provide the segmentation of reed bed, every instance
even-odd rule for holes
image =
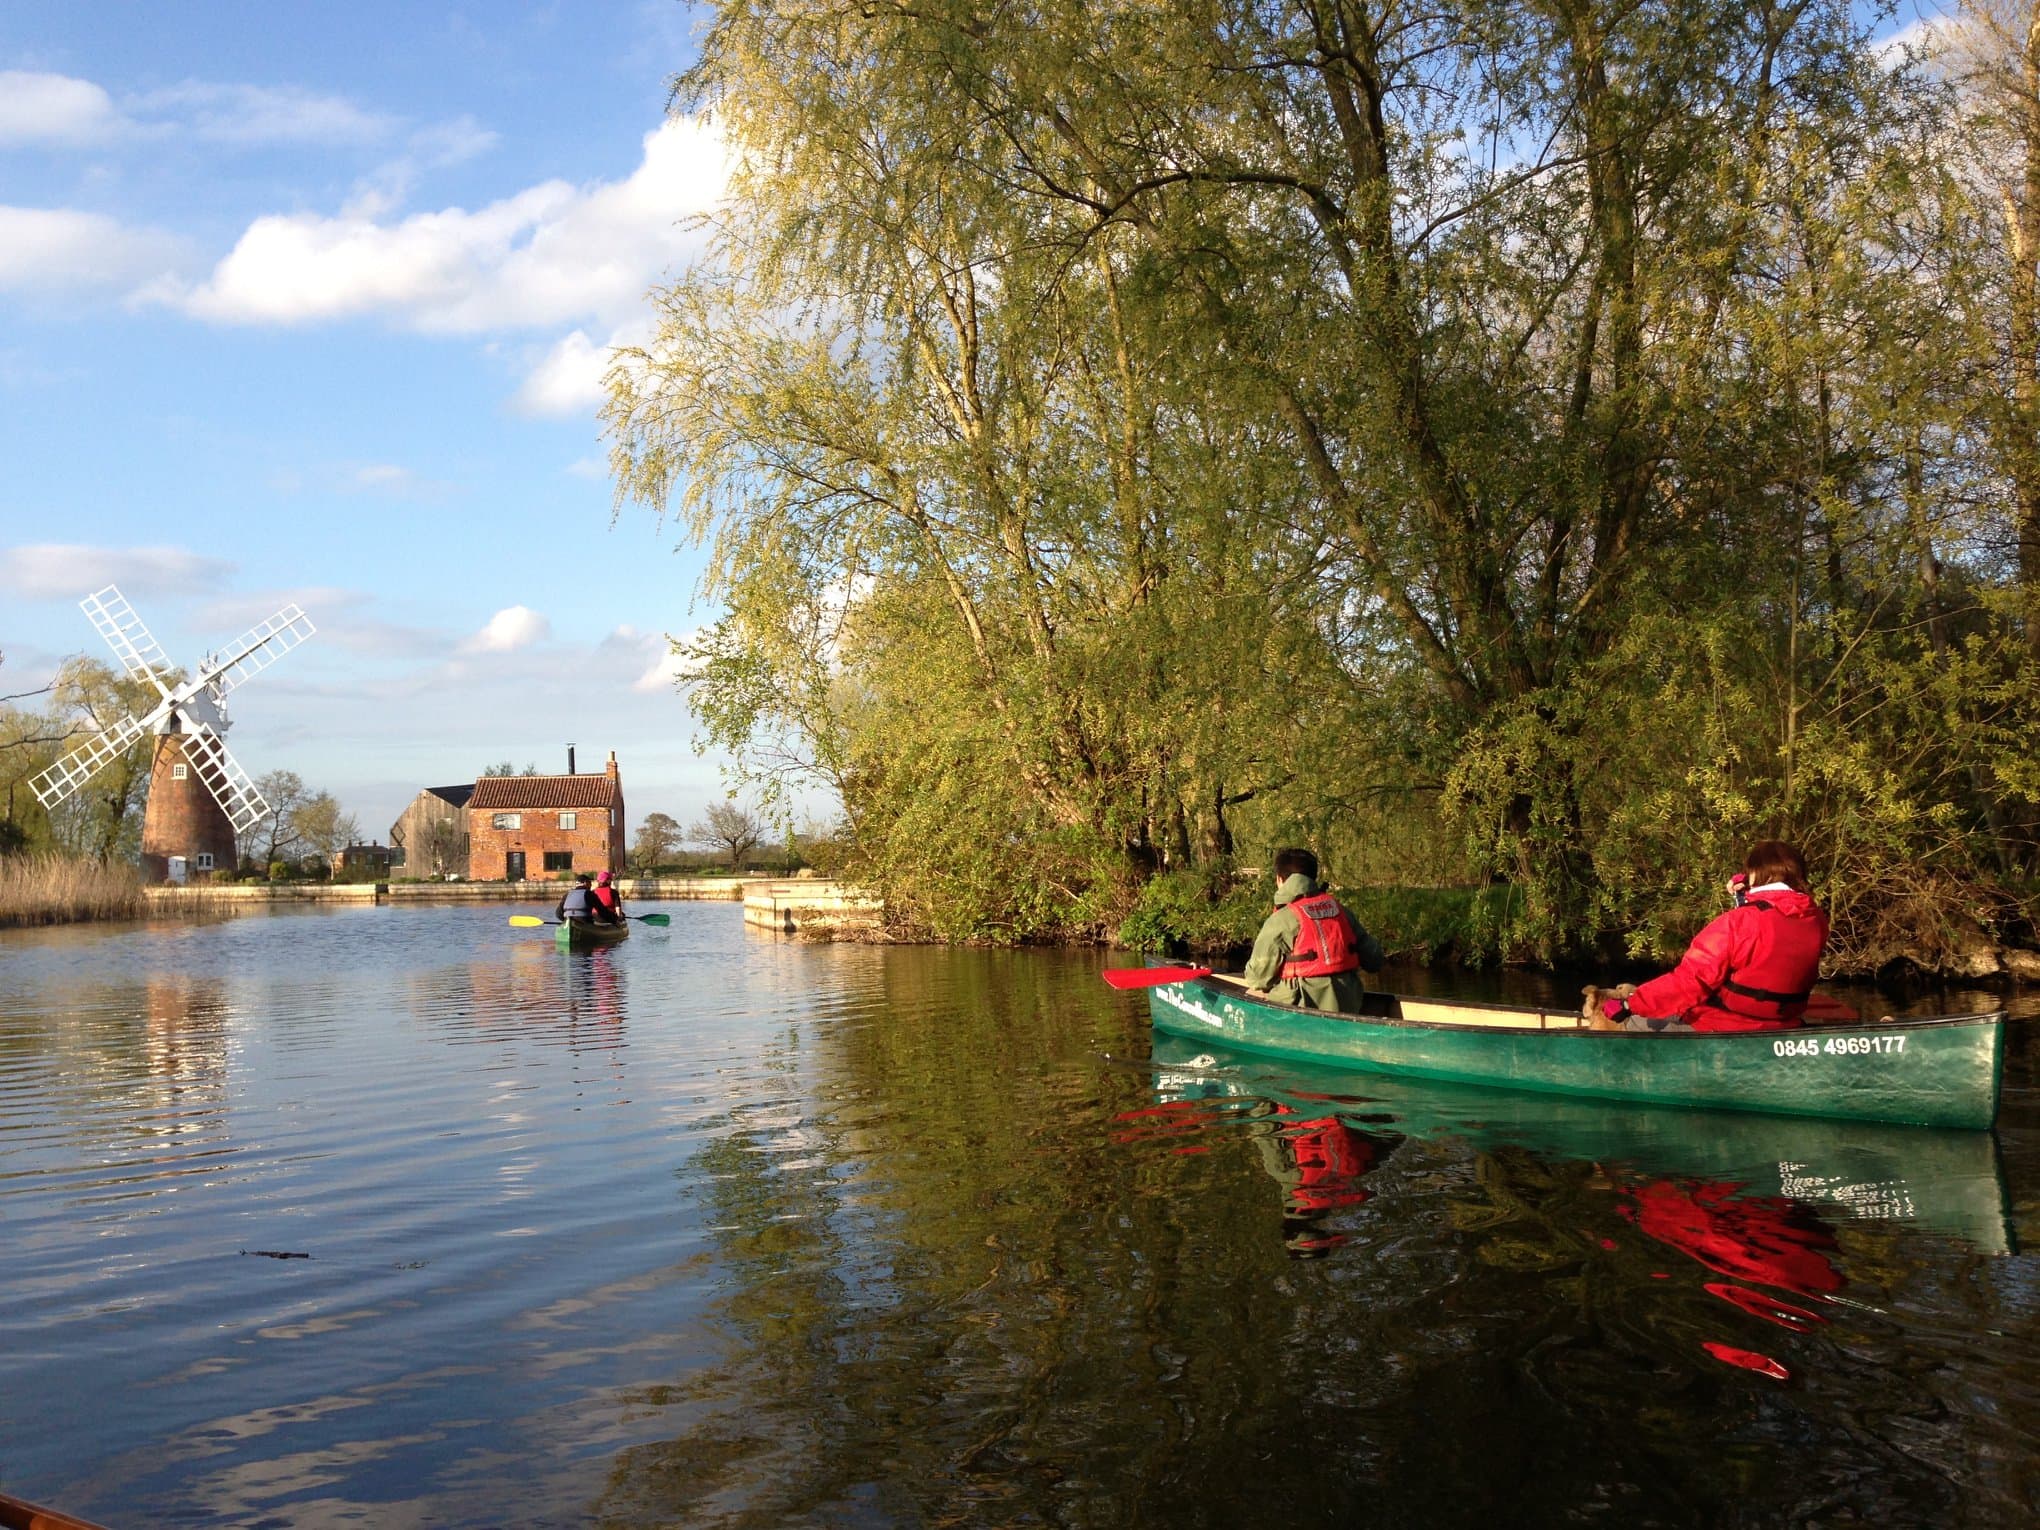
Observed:
[[[133,866],[44,853],[0,858],[0,927],[133,917],[142,912],[143,896],[138,870]]]

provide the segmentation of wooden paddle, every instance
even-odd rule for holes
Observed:
[[[1135,989],[1183,982],[1211,974],[1213,969],[1206,967],[1175,966],[1166,967],[1127,969],[1105,969],[1100,973],[1105,982],[1116,989]]]
[[[513,926],[526,928],[559,925],[563,921],[532,916],[509,916],[508,923]],[[671,916],[663,913],[643,915],[628,915],[624,917],[659,927],[666,927],[670,925]]]

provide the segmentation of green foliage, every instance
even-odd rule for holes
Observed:
[[[1142,886],[1133,909],[1120,924],[1115,943],[1125,948],[1148,953],[1168,951],[1178,944],[1195,954],[1221,954],[1251,941],[1270,908],[1266,878],[1234,879],[1222,875],[1203,872],[1176,872],[1152,878]]]
[[[714,550],[705,590],[727,614],[682,649],[690,704],[768,818],[819,788],[843,804],[842,863],[912,929],[952,940],[1228,939],[1233,863],[1282,842],[1314,843],[1355,881],[1481,889],[1383,913],[1413,948],[1512,961],[1675,954],[1752,837],[1803,841],[1835,914],[1837,966],[1872,967],[1901,954],[1945,965],[2030,918],[2040,807],[2033,753],[2040,574],[2005,551],[2039,543],[2040,492],[2021,477],[2025,350],[1994,328],[2005,254],[1988,201],[1947,157],[1975,113],[1960,89],[1876,52],[1847,0],[1388,6],[1365,26],[1334,5],[1175,7],[1051,0],[1018,10],[718,6],[679,99],[714,111],[740,153],[711,258],[657,296],[657,336],[613,369],[606,412],[620,495],[673,514]]]

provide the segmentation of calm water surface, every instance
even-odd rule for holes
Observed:
[[[508,908],[297,912],[197,924],[0,933],[0,1487],[120,1526],[983,1525],[2031,1524],[2040,1472],[2040,1106],[2030,1021],[2013,1028],[2006,1109],[1995,1136],[1648,1111],[1288,1069],[1151,1037],[1144,996],[1105,989],[1098,955],[796,946],[746,933],[734,905],[672,905],[673,928],[574,956],[504,924]]]

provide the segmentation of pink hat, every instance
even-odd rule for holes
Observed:
[[[606,885],[610,884],[612,880],[612,873],[606,870],[600,873],[597,878],[598,885]]]

